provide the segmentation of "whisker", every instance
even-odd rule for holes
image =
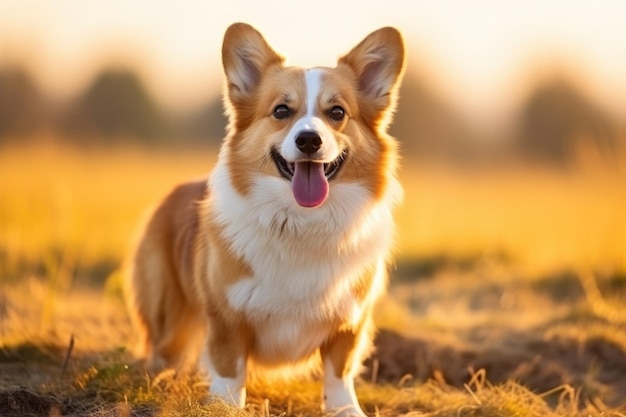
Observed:
[[[270,159],[270,155],[269,154],[265,154],[263,157],[259,158],[255,161],[253,162],[259,162],[259,167],[257,173],[257,177],[261,175],[261,172],[265,165],[268,161]]]

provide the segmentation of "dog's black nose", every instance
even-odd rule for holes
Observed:
[[[308,155],[312,154],[319,150],[322,144],[322,140],[320,136],[314,131],[301,131],[297,136],[295,140],[297,148],[302,152]]]

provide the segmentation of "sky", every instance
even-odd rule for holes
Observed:
[[[288,64],[307,66],[333,66],[337,57],[345,53],[371,31],[388,24],[401,30],[407,44],[409,71],[426,77],[433,89],[470,115],[487,117],[515,104],[538,78],[564,73],[583,85],[593,96],[615,112],[624,115],[626,104],[626,1],[530,0],[522,1],[470,0],[463,1],[379,0],[370,2],[350,0],[289,1],[285,0],[229,0],[218,2],[206,0],[0,0],[0,63],[26,63],[44,90],[59,97],[70,97],[86,86],[103,66],[129,67],[139,71],[160,103],[172,107],[196,106],[221,90],[221,45],[223,33],[230,23],[244,21],[258,28],[274,48],[287,57]]]

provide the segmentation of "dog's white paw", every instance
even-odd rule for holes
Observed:
[[[330,417],[366,417],[366,414],[362,411],[358,405],[356,406],[352,405],[348,405],[343,407],[330,409],[331,410],[326,410]]]

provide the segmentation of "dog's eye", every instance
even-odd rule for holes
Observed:
[[[328,116],[332,119],[336,121],[342,121],[345,116],[345,111],[342,107],[338,106],[333,106],[328,113]]]
[[[281,120],[290,117],[292,113],[290,109],[286,105],[282,104],[276,107],[273,112],[273,116],[277,119]]]

